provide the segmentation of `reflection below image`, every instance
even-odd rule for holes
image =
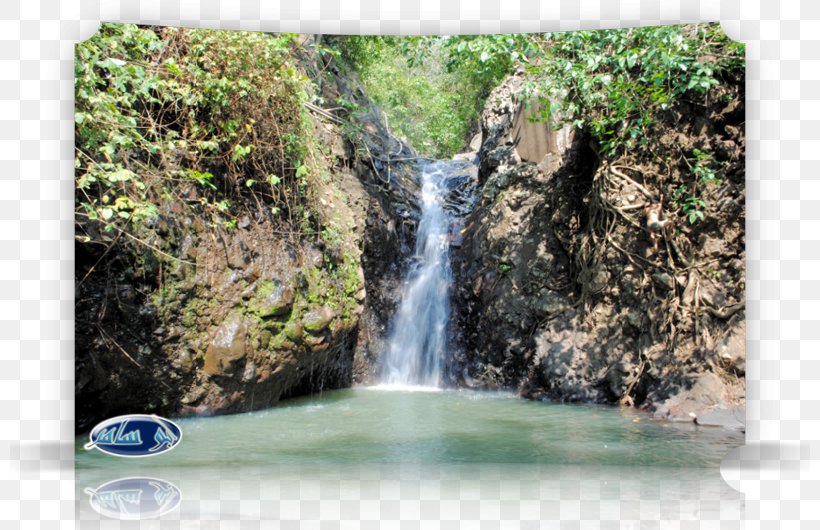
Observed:
[[[107,482],[96,488],[86,487],[83,492],[88,495],[88,503],[93,510],[106,517],[120,519],[151,519],[159,517],[172,511],[178,507],[181,501],[181,493],[178,487],[172,483],[162,479],[142,477],[128,477]]]

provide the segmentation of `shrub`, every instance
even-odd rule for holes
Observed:
[[[77,46],[75,63],[76,123],[75,173],[77,190],[76,207],[80,241],[91,241],[98,233],[123,232],[131,236],[158,219],[158,204],[186,193],[185,201],[228,229],[236,225],[236,215],[240,208],[255,207],[278,213],[294,227],[300,223],[299,214],[305,199],[299,176],[306,155],[304,119],[301,102],[307,97],[308,81],[295,67],[290,55],[295,36],[221,31],[142,27],[126,24],[104,24],[95,36]]]

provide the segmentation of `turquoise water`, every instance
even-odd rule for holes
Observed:
[[[718,468],[723,455],[744,442],[742,433],[687,423],[658,422],[637,411],[597,405],[572,405],[527,401],[506,393],[459,390],[391,390],[375,387],[324,392],[321,396],[290,400],[270,409],[242,414],[176,420],[184,433],[180,445],[169,453],[136,460],[123,459],[83,449],[87,434],[76,437],[76,468],[118,470],[174,467],[198,469],[278,465],[413,463],[502,463],[509,464],[654,466]]]

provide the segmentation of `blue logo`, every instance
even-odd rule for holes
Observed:
[[[167,513],[179,506],[182,496],[178,487],[168,481],[152,478],[133,477],[115,480],[107,483],[95,489],[87,488],[83,491],[89,495],[89,503],[93,509],[103,516],[120,519],[146,519],[155,518]]]
[[[131,414],[108,419],[98,424],[90,433],[90,441],[83,446],[87,450],[96,448],[103,452],[116,456],[131,457],[139,457],[150,456],[171,450],[180,442],[182,435],[180,428],[173,422],[155,415]]]

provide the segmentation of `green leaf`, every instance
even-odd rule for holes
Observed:
[[[97,182],[97,179],[93,176],[89,174],[82,175],[77,181],[77,187],[80,189],[87,189],[92,183]]]
[[[113,209],[109,208],[104,208],[101,213],[104,220],[109,220],[113,217],[114,213]]]
[[[121,169],[107,175],[107,179],[111,182],[125,182],[139,178],[133,171],[126,169]]]
[[[213,175],[209,172],[201,172],[196,170],[186,169],[185,175],[189,178],[199,183],[200,185],[209,187],[215,190],[218,188],[212,183]]]
[[[171,73],[177,75],[181,75],[183,72],[173,59],[168,59],[165,63],[165,68]]]
[[[234,146],[234,150],[232,158],[233,161],[238,161],[244,159],[251,151],[253,147],[252,145],[242,146],[238,144]]]
[[[197,146],[201,149],[213,152],[217,152],[219,148],[219,143],[216,141],[197,141]]]

